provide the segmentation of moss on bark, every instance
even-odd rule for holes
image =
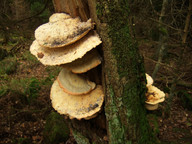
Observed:
[[[92,17],[96,22],[98,31],[102,39],[103,43],[104,65],[104,79],[105,83],[106,99],[105,112],[107,120],[107,127],[109,139],[109,143],[113,143],[117,144],[124,143],[148,143],[146,144],[154,143],[152,134],[150,132],[148,123],[146,119],[146,115],[144,105],[145,81],[145,73],[143,64],[143,60],[139,53],[137,45],[130,33],[129,12],[129,4],[127,0],[117,0],[113,1],[103,0],[96,0],[96,9],[92,11]],[[97,16],[93,13],[96,12]]]

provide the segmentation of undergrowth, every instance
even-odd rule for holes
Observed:
[[[1,61],[0,62],[0,76],[3,77],[3,76],[12,74],[16,72],[17,68],[17,67],[19,64],[19,62],[18,62],[16,57],[14,56],[12,57],[8,57],[4,59]]]
[[[40,94],[41,88],[46,86],[50,87],[61,69],[58,67],[46,67],[46,71],[47,75],[46,77],[38,78],[33,75],[33,76],[28,75],[27,73],[25,77],[20,77],[16,74],[21,72],[18,70],[18,66],[22,65],[23,68],[28,68],[32,70],[33,70],[33,66],[39,64],[39,61],[27,50],[28,51],[24,51],[22,55],[9,56],[0,61],[0,97],[5,96],[9,93],[16,93],[24,98],[26,102],[29,104],[36,99]],[[26,64],[26,63],[22,63],[21,61],[26,61],[28,66],[29,64],[29,67],[25,66]]]
[[[39,63],[39,62],[35,56],[30,53],[30,51],[25,51],[22,56],[22,60],[26,60],[27,61],[31,64],[35,64]]]

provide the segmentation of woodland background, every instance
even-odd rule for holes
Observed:
[[[50,15],[54,13],[53,5],[51,0],[1,0],[0,3],[0,120],[0,143],[26,144],[35,143],[76,143],[74,139],[70,134],[65,121],[63,117],[58,114],[52,109],[49,97],[50,88],[53,82],[60,71],[60,67],[54,67],[44,66],[29,52],[29,48],[34,38],[34,30],[40,25],[47,22]],[[148,111],[147,116],[154,134],[160,143],[185,144],[192,144],[192,56],[191,58],[192,50],[192,25],[191,21],[192,5],[192,0],[164,0],[160,1],[156,0],[136,0],[130,2],[130,18],[132,30],[132,36],[137,40],[140,51],[144,58],[146,72],[152,76],[155,80],[154,84],[166,93],[166,101],[155,111]]]

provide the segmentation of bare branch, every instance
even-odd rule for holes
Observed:
[[[168,27],[169,28],[170,28],[177,31],[183,32],[183,30],[175,28],[169,25],[162,22],[160,22],[157,20],[152,18],[148,18],[153,21],[161,24]]]
[[[156,11],[153,5],[152,0],[150,0],[150,3],[153,10],[156,15],[160,16],[160,13]]]
[[[144,59],[149,60],[157,64],[159,64],[166,67],[173,69],[175,69],[175,68],[169,65],[165,64],[161,62],[156,61],[148,57],[144,56]]]
[[[16,21],[14,24],[20,23],[26,20],[28,20],[39,15],[44,12],[44,11],[46,8],[48,4],[49,0],[46,0],[46,2],[42,10],[35,14],[26,18]]]

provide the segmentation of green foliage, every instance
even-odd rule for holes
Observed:
[[[28,60],[27,61],[34,64],[39,63],[39,62],[35,56],[30,53],[30,51],[25,51],[22,56],[24,60]]]
[[[41,1],[31,1],[31,6],[30,7],[32,14],[35,14],[44,8],[45,4],[45,2]],[[47,22],[50,15],[51,15],[51,11],[50,13],[49,9],[45,9],[39,16],[43,21],[43,22]]]
[[[168,32],[166,28],[164,27],[160,27],[159,30],[160,33],[165,36],[168,36]]]
[[[62,142],[66,142],[69,137],[69,130],[68,126],[66,122],[62,116],[55,112],[51,112],[48,117],[47,117],[45,126],[44,131],[44,138],[45,142],[43,143],[52,144],[58,144]]]
[[[13,144],[31,144],[30,139],[26,138],[18,138],[17,140],[13,140]]]
[[[25,97],[28,103],[31,103],[33,100],[37,98],[40,88],[40,83],[38,79],[31,77],[33,78],[19,79],[12,79],[10,82],[9,87],[9,91],[20,94],[21,95]]]
[[[0,62],[0,77],[2,77],[2,75],[7,75],[5,74],[9,75],[15,73],[17,69],[18,64],[17,59],[16,57],[8,57],[6,58],[1,61]]]
[[[27,87],[25,88],[24,93],[27,97],[29,103],[33,100],[37,98],[39,91],[41,87],[40,88],[40,83],[38,79],[34,78],[31,78],[29,81],[29,83]]]
[[[8,54],[7,50],[3,49],[0,47],[0,60],[1,60],[7,56]]]
[[[46,70],[49,74],[49,76],[42,80],[42,85],[52,85],[52,83],[53,83],[55,79],[58,75],[61,69],[61,67],[58,67],[48,66],[47,65]]]
[[[1,86],[0,87],[0,97],[5,96],[8,92],[8,87],[5,85]]]

